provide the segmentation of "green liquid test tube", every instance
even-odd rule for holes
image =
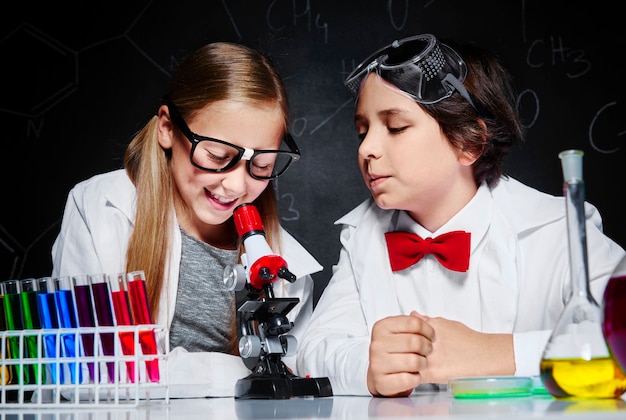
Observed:
[[[4,296],[4,304],[7,330],[14,331],[19,331],[24,330],[23,312],[21,294],[22,289],[20,280],[7,280],[2,283],[2,292]],[[8,345],[9,357],[13,359],[19,359],[27,357],[27,350],[20,345],[21,341],[19,336],[8,337]],[[35,373],[32,365],[25,364],[20,368],[16,366],[17,375],[17,383],[22,385],[35,383]],[[25,344],[26,339],[21,343]]]
[[[8,341],[6,337],[2,337],[2,341],[0,343],[0,348],[5,349],[3,354],[0,354],[0,360],[3,360],[2,366],[0,370],[0,385],[9,385],[13,383],[14,377],[14,365],[6,364],[4,361],[9,359],[10,355],[9,352]],[[0,331],[6,331],[7,327],[6,314],[4,306],[4,295],[2,292],[2,288],[0,288]]]
[[[38,302],[39,287],[37,279],[33,278],[21,280],[22,290],[20,294],[22,305],[23,325],[25,330],[40,330],[42,327]],[[42,343],[40,343],[37,335],[26,335],[24,338],[25,342],[26,352],[25,358],[40,359],[44,354]],[[46,382],[45,371],[42,367],[41,361],[31,365],[33,370],[34,376],[31,381],[42,384]]]

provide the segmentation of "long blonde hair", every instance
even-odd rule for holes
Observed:
[[[269,59],[258,52],[242,45],[222,42],[207,44],[192,53],[177,68],[171,79],[165,96],[175,104],[183,119],[191,118],[194,112],[215,101],[234,100],[256,106],[279,105],[284,117],[286,131],[288,127],[288,107],[287,94],[281,78]],[[170,169],[170,154],[159,146],[157,135],[157,117],[153,116],[132,140],[126,150],[124,158],[125,169],[137,190],[137,201],[135,225],[129,240],[126,263],[126,271],[143,270],[146,274],[149,303],[155,320],[165,279],[172,241],[171,235],[173,219],[173,180]],[[279,220],[274,189],[271,181],[265,190],[254,202],[260,212],[269,246],[279,251]],[[243,250],[239,244],[240,255]]]

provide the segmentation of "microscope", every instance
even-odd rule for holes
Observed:
[[[286,261],[280,256],[273,252],[266,240],[264,228],[256,206],[247,202],[238,206],[234,211],[234,218],[237,231],[243,242],[245,253],[241,256],[242,264],[225,266],[223,282],[230,291],[247,290],[246,301],[237,308],[237,325],[239,340],[239,352],[246,366],[252,371],[250,375],[237,381],[235,392],[235,399],[288,399],[294,397],[324,397],[333,396],[329,378],[305,378],[294,375],[282,361],[282,356],[293,356],[297,350],[297,341],[294,336],[287,334],[295,325],[285,316],[299,303],[299,298],[275,298],[272,284],[280,278],[292,283],[296,281],[296,276],[289,271]]]

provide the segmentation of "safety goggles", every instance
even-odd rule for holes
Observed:
[[[450,97],[456,90],[476,109],[469,93],[463,85],[467,72],[466,64],[460,56],[451,48],[439,42],[433,34],[422,34],[398,40],[374,53],[355,68],[344,82],[354,98],[358,98],[362,83],[371,72],[375,72],[381,77],[407,94],[416,101],[423,104],[432,104]]]

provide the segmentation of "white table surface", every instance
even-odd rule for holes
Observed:
[[[285,400],[254,400],[227,398],[178,399],[142,401],[136,406],[129,407],[117,406],[106,406],[70,408],[54,407],[20,407],[0,408],[0,420],[166,420],[225,419],[365,419],[424,418],[431,420],[448,418],[463,419],[505,418],[526,419],[548,418],[553,419],[626,419],[626,403],[624,399],[558,400],[549,395],[540,395],[525,397],[478,399],[455,399],[448,391],[424,391],[407,398],[383,398],[338,396],[323,398],[296,398]]]

